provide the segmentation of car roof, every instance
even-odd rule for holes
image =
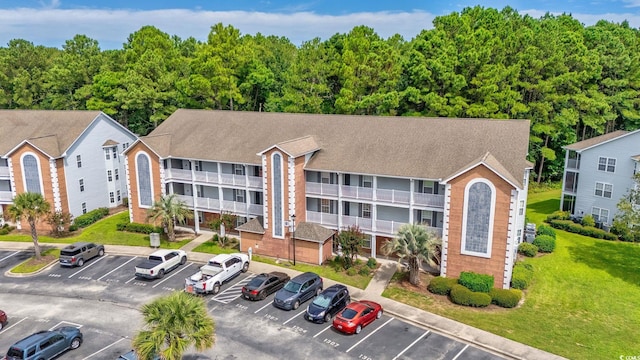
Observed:
[[[319,278],[319,275],[316,274],[312,272],[307,272],[297,276],[292,279],[291,280],[291,281],[298,282],[305,282],[311,279],[315,278]]]
[[[360,312],[365,309],[371,307],[367,304],[362,302],[357,301],[355,302],[351,302],[351,303],[347,305],[345,309],[350,309],[354,310],[359,313]]]
[[[336,293],[341,291],[347,289],[345,285],[339,284],[335,284],[327,288],[322,292],[327,294],[331,293]]]
[[[218,254],[209,260],[209,262],[219,262],[217,263],[223,262],[234,256],[230,254]]]
[[[49,337],[55,331],[42,330],[44,331],[39,331],[28,336],[20,340],[10,347],[20,348],[24,349],[33,345]]]
[[[149,256],[163,256],[167,254],[172,252],[176,252],[178,250],[164,249],[160,249],[155,251]]]
[[[91,243],[87,242],[76,242],[74,243],[69,245],[64,248],[64,249],[68,250],[77,249],[75,248],[80,248],[89,244]]]

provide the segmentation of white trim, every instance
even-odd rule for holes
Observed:
[[[262,167],[263,171],[263,209],[264,229],[269,229],[269,208],[268,185],[268,181],[269,173],[267,170],[267,159],[266,154],[261,156]]]
[[[505,262],[503,274],[503,281],[502,285],[503,289],[509,289],[517,246],[518,246],[517,229],[519,222],[516,220],[519,215],[519,190],[512,190],[510,200],[510,207],[508,227],[508,232],[505,253]]]
[[[598,154],[598,160],[596,170],[597,172],[601,172],[610,174],[614,174],[616,173],[616,169],[618,165],[617,158],[605,156],[599,156]],[[614,160],[615,164],[614,165],[613,164],[614,170],[613,172],[608,171],[609,164],[609,160]],[[601,158],[605,159],[604,170],[599,170],[600,164],[600,160]]]
[[[22,176],[23,188],[25,192],[28,192],[25,173],[24,164],[23,160],[25,156],[29,155],[33,156],[36,160],[37,167],[38,171],[40,187],[41,195],[46,199],[45,193],[45,189],[43,185],[43,179],[41,165],[40,160],[38,155],[32,152],[28,151],[21,154],[20,159],[20,167],[22,172]]]
[[[295,191],[296,193],[295,180],[295,158],[289,156],[288,161],[288,192],[287,196],[288,200],[289,218],[292,214],[296,214]]]
[[[50,169],[52,184],[52,188],[54,207],[54,211],[62,211],[61,202],[60,187],[59,180],[57,172],[56,161],[54,158],[49,160]]]
[[[318,264],[321,265],[322,265],[323,261],[323,249],[324,243],[318,243],[319,247],[319,259]]]
[[[484,178],[475,178],[468,182],[465,187],[464,194],[464,201],[462,217],[462,221],[461,254],[487,258],[491,258],[495,210],[496,200],[496,189],[492,182]],[[466,244],[466,236],[467,218],[469,194],[469,188],[477,183],[483,183],[489,186],[491,192],[491,198],[489,223],[487,245],[487,253],[481,253],[473,251],[465,250]]]
[[[274,157],[279,154],[281,163],[280,166],[280,172],[281,204],[282,208],[280,210],[282,218],[282,224],[276,224],[275,216],[277,209],[275,209],[275,201],[272,202],[271,209],[273,218],[272,234],[273,238],[285,239],[286,229],[284,225],[285,217],[284,207],[285,205],[285,190],[284,171],[285,159],[282,153],[276,151],[271,154],[271,169],[270,173],[271,183],[271,188],[274,189],[275,184],[274,173],[275,169],[274,162]],[[281,235],[276,235],[276,226],[281,227]],[[276,194],[272,195],[275,196]]]
[[[563,149],[575,151],[578,153],[580,153],[586,150],[605,144],[610,142],[615,141],[624,137],[632,135],[637,133],[640,132],[639,128],[638,130],[632,131],[622,134],[618,136],[592,145],[578,150],[569,148],[570,146],[575,144],[576,143],[561,147],[563,148]]]
[[[124,156],[125,168],[126,177],[128,202],[129,216],[130,223],[131,222],[133,222],[133,212],[132,197],[131,188],[132,190],[130,175],[128,156]]]
[[[471,170],[480,165],[484,165],[488,169],[494,173],[506,182],[512,186],[517,189],[522,189],[524,185],[519,185],[515,183],[510,179],[506,177],[501,173],[497,171],[483,160],[459,171],[448,177],[443,179],[441,183],[447,183],[451,180]]]
[[[450,219],[450,206],[451,184],[445,184],[444,202],[443,219],[443,225],[441,257],[441,268],[440,275],[446,278],[447,269],[448,247],[449,217]]]
[[[141,208],[151,208],[153,204],[147,205],[142,205],[140,200],[141,200],[140,192],[139,165],[137,160],[139,155],[144,155],[148,159],[149,165],[149,178],[152,201],[153,203],[154,193],[153,179],[152,166],[150,155],[145,151],[140,150],[134,154],[134,159],[136,171],[136,182],[138,194],[137,198],[138,206]]]

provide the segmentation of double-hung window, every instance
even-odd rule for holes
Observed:
[[[609,172],[614,173],[615,171],[616,163],[616,159],[614,158],[603,157],[599,157],[598,166],[598,170],[601,171]]]
[[[613,185],[608,183],[596,182],[595,187],[595,191],[594,195],[597,196],[607,198],[612,198],[612,189]]]
[[[77,167],[80,168],[82,167],[82,162],[81,155],[77,155],[76,157]]]
[[[112,182],[113,179],[112,174],[112,170],[107,170],[107,172],[108,182]]]
[[[607,224],[609,220],[609,210],[607,209],[600,208],[596,207],[592,207],[592,215],[595,221]]]
[[[84,179],[79,179],[79,186],[80,192],[84,192],[85,188],[84,183]]]

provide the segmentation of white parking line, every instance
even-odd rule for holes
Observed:
[[[430,333],[430,330],[427,330],[426,332],[419,337],[413,342],[403,350],[397,355],[392,359],[395,360],[399,358],[401,356],[408,350],[418,342]]]
[[[19,253],[21,251],[17,251],[1,259],[0,258],[0,262],[1,262]]]
[[[328,326],[319,332],[315,335],[312,337],[315,338],[325,331],[332,327],[332,325],[330,325]]]
[[[154,288],[176,275],[182,271],[186,269],[191,265],[193,265],[193,261],[186,266],[183,266],[182,269],[179,270],[174,272],[174,273],[169,276],[165,277],[164,279],[153,286],[151,287]]]
[[[94,261],[90,264],[83,267],[81,269],[74,273],[68,276],[68,278],[71,278],[81,272],[94,265],[105,258],[106,258],[106,256],[102,256],[102,257]]]
[[[210,301],[217,301],[226,304],[228,304],[242,295],[241,289],[245,285],[257,275],[253,274],[248,276],[240,281],[211,298]]]
[[[305,313],[305,311],[301,311],[301,312],[293,316],[282,324],[285,325],[292,320],[298,316],[299,316]]]
[[[456,360],[469,346],[469,344],[468,344],[451,360]]]
[[[133,277],[124,283],[127,284],[136,279],[138,277],[135,276]]]
[[[79,329],[79,327],[80,329],[83,325],[71,322],[66,321],[62,321],[60,322],[49,329],[49,331],[53,330],[59,326],[63,324],[69,324]]]
[[[136,257],[134,257],[132,258],[126,262],[112,270],[96,280],[99,281],[101,281],[100,280],[114,272],[127,264],[132,261],[138,258]]]
[[[347,350],[346,351],[347,353],[357,346],[380,329],[393,320],[394,318],[392,317],[382,325],[363,338]]]
[[[8,327],[3,328],[2,332],[6,332],[7,331],[13,327],[17,325],[23,321],[29,318],[27,317],[24,318],[14,323]]]
[[[109,348],[114,345],[115,345],[124,340],[126,339],[124,338],[120,338],[120,339],[113,343],[91,354],[84,358],[82,359],[84,360],[88,359],[101,352]]]
[[[257,313],[264,309],[270,305],[272,305],[272,302],[270,302],[268,303],[259,309],[254,312],[255,315]]]

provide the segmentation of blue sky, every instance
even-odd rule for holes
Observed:
[[[37,45],[61,47],[65,41],[77,34],[84,34],[98,41],[102,49],[121,48],[129,35],[145,25],[152,25],[167,33],[185,38],[191,36],[204,41],[212,25],[219,22],[232,25],[245,34],[261,33],[267,35],[285,36],[297,45],[316,36],[325,39],[338,32],[347,32],[356,25],[369,25],[380,35],[386,38],[398,32],[408,41],[422,30],[431,28],[434,17],[476,5],[501,9],[508,6],[537,18],[548,12],[555,14],[569,13],[586,25],[591,25],[601,19],[617,22],[627,20],[634,27],[640,27],[640,0],[514,0],[510,1],[428,0],[369,0],[347,1],[325,0],[292,1],[280,0],[184,0],[180,1],[158,0],[0,0],[0,46],[6,46],[9,40],[19,38],[28,40]]]

